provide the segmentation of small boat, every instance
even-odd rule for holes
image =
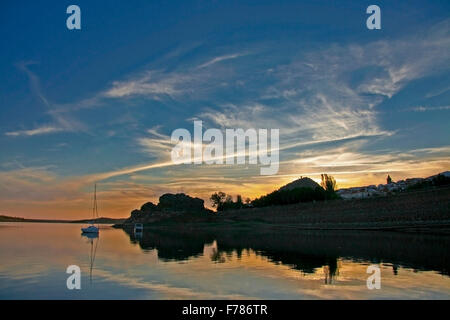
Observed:
[[[99,232],[99,228],[93,225],[91,225],[85,228],[81,228],[82,232],[85,233],[93,233],[98,234]]]
[[[143,232],[143,224],[141,223],[136,223],[134,226],[134,232]]]
[[[82,233],[87,234],[87,233],[94,234],[98,234],[99,232],[99,227],[94,225],[94,221],[98,218],[98,210],[97,206],[96,189],[96,184],[95,186],[94,192],[94,196],[93,215],[93,219],[88,227],[82,228],[81,229]]]
[[[136,223],[134,226],[134,235],[136,239],[141,239],[143,236],[143,224],[141,223]]]

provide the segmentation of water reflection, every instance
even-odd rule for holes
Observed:
[[[164,230],[125,231],[104,226],[99,237],[80,237],[80,225],[58,224],[11,223],[0,226],[0,299],[360,299],[403,299],[450,298],[449,253],[450,237],[382,232],[326,232],[274,230],[219,230],[212,231],[186,230],[182,231]],[[369,264],[377,264],[382,270],[382,290],[368,290],[366,284],[367,275],[366,271]],[[68,290],[66,286],[67,276],[66,270],[68,265],[79,265],[82,273],[80,290]]]
[[[352,261],[378,264],[383,263],[392,265],[393,275],[397,276],[399,267],[410,268],[416,271],[435,271],[446,276],[450,276],[450,236],[441,236],[388,232],[318,231],[293,231],[279,230],[275,231],[259,230],[231,230],[210,232],[206,231],[198,231],[194,232],[146,230],[138,237],[129,231],[125,231],[130,238],[131,242],[136,243],[145,251],[157,249],[158,258],[166,261],[170,260],[183,261],[200,256],[203,252],[203,247],[216,241],[217,247],[213,249],[209,259],[216,263],[226,263],[226,257],[235,254],[239,260],[244,250],[252,250],[258,255],[266,257],[273,262],[285,265],[304,274],[313,274],[321,267],[325,277],[324,284],[332,284],[335,277],[339,275],[339,259],[348,259]]]
[[[145,251],[149,251],[157,249],[158,253],[158,258],[164,261],[178,260],[177,261],[187,260],[191,258],[199,256],[203,253],[204,245],[212,242],[215,239],[204,234],[196,235],[184,233],[178,233],[158,231],[149,232],[145,231],[137,232],[128,230],[126,231],[129,236],[132,243],[138,243],[141,248]]]
[[[90,245],[90,249],[89,262],[90,260],[89,269],[89,281],[92,285],[92,276],[97,249],[98,241],[99,241],[99,237],[98,233],[82,233],[81,235],[82,237],[87,239],[89,241],[87,241]]]

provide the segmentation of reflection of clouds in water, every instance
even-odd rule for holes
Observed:
[[[292,237],[286,232],[260,234],[256,231],[235,234],[231,231],[206,235],[198,231],[184,235],[172,232],[144,232],[141,238],[133,242],[125,231],[112,229],[102,229],[96,255],[92,285],[86,282],[81,294],[83,298],[212,299],[240,299],[244,298],[279,299],[318,299],[421,298],[450,298],[450,278],[433,271],[414,272],[414,268],[421,270],[445,270],[445,250],[448,241],[441,237],[378,233],[370,236],[366,233],[295,232],[296,237]],[[79,235],[79,225],[21,224],[22,228],[0,228],[0,296],[37,298],[41,297],[58,298],[74,298],[58,287],[64,287],[66,277],[65,270],[68,264],[78,264],[82,269],[82,281],[88,281],[89,269],[89,243]],[[382,289],[369,291],[366,286],[367,265],[381,262]],[[163,250],[163,259],[157,258]],[[402,266],[397,260],[403,260]]]
[[[144,278],[140,278],[132,276],[120,275],[103,270],[98,270],[98,276],[104,278],[104,280],[115,282],[125,286],[136,288],[144,289],[152,291],[156,291],[163,295],[157,299],[212,299],[210,298],[219,299],[259,299],[256,297],[251,297],[235,294],[215,294],[212,292],[206,292],[195,291],[191,288],[187,288],[172,286],[167,284],[155,282],[150,282]]]
[[[368,264],[362,263],[358,263],[348,260],[340,260],[340,271],[338,279],[330,285],[324,285],[319,288],[309,288],[303,287],[299,288],[299,293],[312,295],[317,299],[444,299],[448,299],[450,295],[450,283],[449,279],[430,271],[420,272],[416,272],[412,269],[406,268],[401,268],[397,276],[392,273],[392,265],[388,264],[381,264],[381,290],[368,290],[366,286],[366,280],[369,275],[366,272]]]

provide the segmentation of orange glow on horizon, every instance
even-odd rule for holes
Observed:
[[[195,181],[202,181],[197,178],[182,178],[180,183],[175,183],[171,186],[163,189],[157,186],[150,190],[143,189],[147,185],[137,185],[130,189],[121,189],[121,183],[117,182],[114,189],[98,191],[99,211],[100,216],[114,218],[127,218],[132,210],[138,208],[143,204],[149,201],[157,204],[159,196],[165,193],[185,193],[191,196],[202,198],[205,202],[206,207],[211,208],[209,198],[212,193],[222,191],[234,197],[239,194],[244,199],[248,198],[253,199],[276,190],[282,186],[301,177],[308,177],[320,184],[320,173],[302,174],[289,173],[283,175],[254,177],[242,183],[230,182],[216,183]],[[59,219],[66,220],[89,219],[91,215],[92,194],[89,190],[74,192],[69,188],[66,192],[57,184],[53,187],[58,190],[62,197],[46,201],[34,200],[17,201],[13,199],[9,200],[2,200],[0,215],[12,216],[35,219]],[[358,186],[385,184],[388,173],[396,181],[416,177],[427,177],[444,171],[448,168],[445,162],[443,167],[438,170],[430,168],[407,171],[387,171],[359,173],[327,172],[336,178],[338,188],[344,188]],[[69,197],[73,193],[73,198]]]

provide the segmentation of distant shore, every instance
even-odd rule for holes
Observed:
[[[126,219],[118,219],[103,217],[94,220],[90,219],[74,220],[68,220],[46,219],[31,219],[18,217],[14,217],[2,215],[0,215],[0,222],[13,222],[36,223],[89,223],[93,222],[96,224],[118,224],[123,223]]]

